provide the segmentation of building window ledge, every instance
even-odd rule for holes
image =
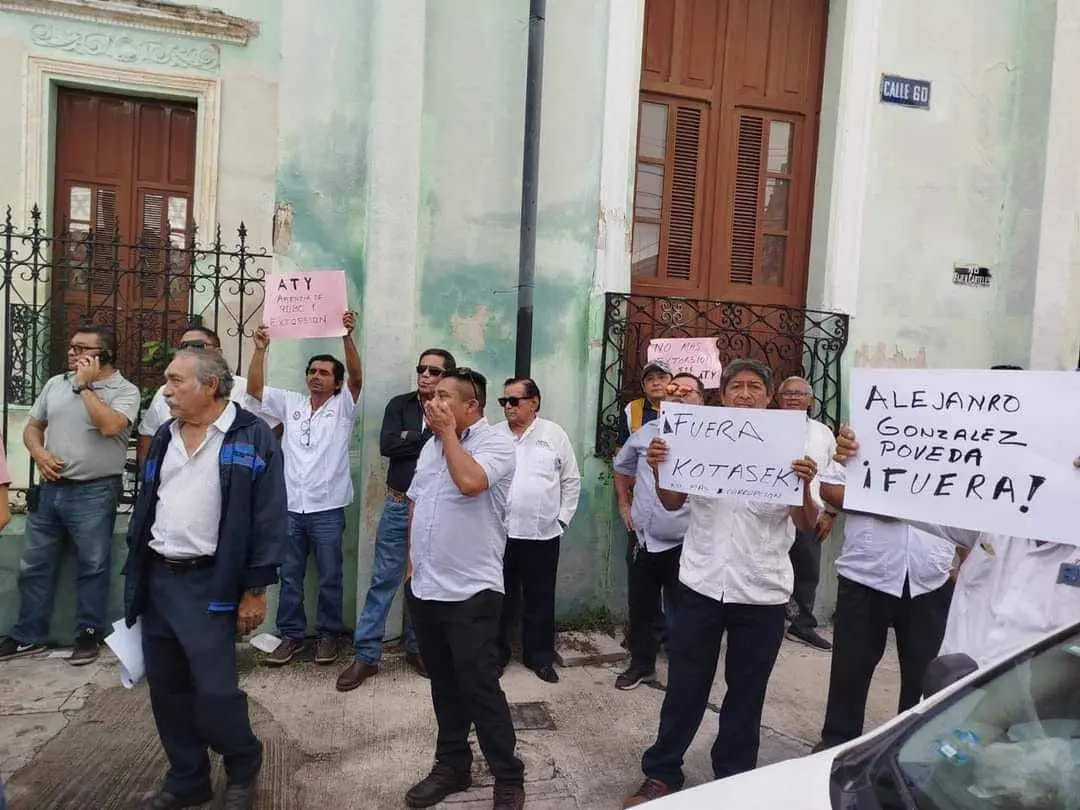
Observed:
[[[22,12],[86,22],[108,24],[193,38],[244,45],[260,31],[256,21],[227,14],[219,10],[156,0],[0,0],[0,10]]]

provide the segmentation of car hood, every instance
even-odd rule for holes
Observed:
[[[714,810],[728,807],[740,810],[831,810],[829,784],[832,765],[839,748],[813,755],[788,760],[763,768],[696,787],[647,804],[649,810]]]

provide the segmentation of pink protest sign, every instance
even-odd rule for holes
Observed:
[[[701,379],[706,389],[719,388],[722,368],[716,338],[660,338],[650,340],[647,353],[647,361],[663,361],[676,373],[684,372],[693,374]]]
[[[344,270],[312,270],[303,272],[267,274],[263,319],[272,338],[322,338],[343,336],[346,332],[342,320],[348,308],[346,280]]]

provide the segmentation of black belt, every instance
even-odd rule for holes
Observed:
[[[63,487],[87,485],[110,481],[120,481],[121,475],[114,475],[82,480],[76,480],[61,478],[54,481],[43,480],[41,484],[49,484]]]
[[[213,566],[215,562],[215,556],[203,556],[179,559],[166,557],[153,549],[149,549],[151,558],[154,562],[163,566],[172,571],[180,572],[201,570]]]

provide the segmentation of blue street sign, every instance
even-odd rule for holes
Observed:
[[[881,102],[922,109],[929,109],[930,103],[931,83],[927,81],[888,74],[882,74],[880,97]]]

